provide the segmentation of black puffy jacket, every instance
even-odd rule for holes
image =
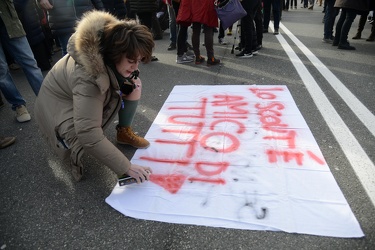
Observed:
[[[152,12],[156,12],[158,8],[158,4],[157,0],[128,0],[129,2],[131,11],[135,13]]]
[[[53,34],[57,35],[69,34],[73,34],[75,30],[74,29],[77,21],[81,19],[82,15],[86,12],[95,9],[100,10],[104,10],[103,3],[99,0],[76,0],[72,1],[66,0],[49,0],[49,1],[53,7],[51,10],[48,10],[48,18],[51,30]]]
[[[14,5],[20,20],[26,33],[27,39],[31,47],[38,44],[44,40],[45,36],[42,29],[40,21],[40,17],[38,13],[38,8],[34,0],[14,0]]]
[[[102,2],[104,6],[105,11],[106,11],[112,14],[118,18],[119,19],[125,19],[126,17],[127,12],[126,11],[126,6],[124,1],[122,0],[102,0]]]

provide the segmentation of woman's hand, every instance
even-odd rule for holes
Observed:
[[[129,171],[126,174],[136,179],[137,183],[138,184],[143,182],[144,181],[149,180],[150,175],[152,172],[151,168],[147,167],[140,166],[135,164],[131,164]]]

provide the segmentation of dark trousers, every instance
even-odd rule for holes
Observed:
[[[149,28],[150,32],[152,30],[153,18],[153,13],[151,12],[139,12],[141,13],[137,13],[137,15],[139,19],[141,24],[144,25]]]
[[[213,27],[209,27],[205,25],[203,26],[204,30],[204,41],[207,54],[207,57],[210,58],[214,57],[213,40]],[[202,27],[202,23],[193,23],[193,24],[192,45],[194,50],[195,55],[197,58],[201,55],[200,52],[200,35]]]
[[[325,6],[324,25],[324,37],[325,39],[329,39],[333,38],[333,28],[336,16],[337,16],[337,9],[334,8],[334,6],[335,0],[325,0]]]
[[[256,10],[254,18],[256,34],[256,37],[257,45],[262,45],[263,33],[263,19],[262,4],[259,4]]]
[[[274,29],[279,29],[280,17],[280,11],[281,13],[280,6],[280,0],[265,0],[263,1],[264,7],[264,18],[263,27],[264,29],[268,29],[269,24],[270,20],[271,5],[272,5],[274,21]]]
[[[254,23],[254,19],[258,6],[262,2],[258,1],[252,1],[251,4],[243,4],[243,6],[247,13],[247,15],[241,19],[241,44],[244,49],[245,52],[250,52],[257,46],[256,41],[255,27]]]
[[[352,24],[357,14],[357,11],[352,9],[342,8],[341,14],[338,21],[336,25],[334,43],[337,43],[341,45],[349,44],[348,39],[348,34]]]
[[[182,56],[187,50],[186,42],[187,38],[188,30],[188,26],[178,25],[180,26],[178,31],[177,40],[177,54],[178,56]]]

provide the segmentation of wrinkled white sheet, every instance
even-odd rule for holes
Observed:
[[[286,86],[246,85],[242,86],[224,85],[213,86],[191,85],[189,86],[175,86],[156,118],[145,137],[151,144],[150,148],[137,150],[131,161],[136,164],[152,167],[153,173],[149,182],[121,187],[117,184],[106,202],[111,206],[128,217],[166,222],[252,230],[268,230],[336,237],[364,237],[363,233],[347,202],[337,184],[311,132],[296,105]]]

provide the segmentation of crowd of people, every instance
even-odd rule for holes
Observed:
[[[9,65],[15,61],[22,69],[36,97],[34,113],[41,132],[58,155],[68,162],[73,176],[77,181],[81,179],[84,172],[81,160],[83,153],[90,153],[120,176],[126,174],[136,179],[138,183],[148,180],[152,168],[132,164],[104,135],[103,130],[116,115],[120,118],[117,128],[117,143],[128,144],[136,148],[148,148],[149,142],[132,131],[132,123],[142,91],[142,84],[139,77],[138,64],[158,60],[153,54],[154,40],[161,39],[163,31],[168,28],[170,43],[166,50],[171,51],[176,50],[176,63],[194,63],[198,65],[205,63],[209,66],[219,65],[221,61],[214,55],[215,33],[218,32],[218,44],[225,45],[225,36],[231,36],[234,28],[238,37],[236,58],[249,58],[257,54],[262,47],[263,34],[269,31],[270,20],[273,19],[273,34],[278,36],[282,12],[297,8],[297,0],[242,0],[241,4],[247,14],[225,32],[215,10],[215,0],[75,0],[72,5],[70,1],[28,0],[1,0],[0,5],[0,90],[14,112],[19,123],[30,121],[31,117],[26,107],[26,102],[16,87],[12,77]],[[324,6],[324,24],[323,41],[344,50],[355,50],[348,40],[348,34],[355,17],[360,14],[358,33],[351,39],[361,39],[362,31],[367,20],[372,25],[371,34],[365,41],[374,41],[375,31],[373,19],[374,1],[360,0],[323,0],[316,3]],[[5,137],[0,135],[0,148],[8,147],[16,141],[15,137]],[[62,58],[52,66],[51,57],[56,51],[56,47],[61,48]],[[314,1],[301,0],[301,8],[313,9]],[[204,33],[205,57],[201,52],[201,32]],[[0,94],[0,107],[6,106]],[[42,71],[48,71],[44,78]]]

